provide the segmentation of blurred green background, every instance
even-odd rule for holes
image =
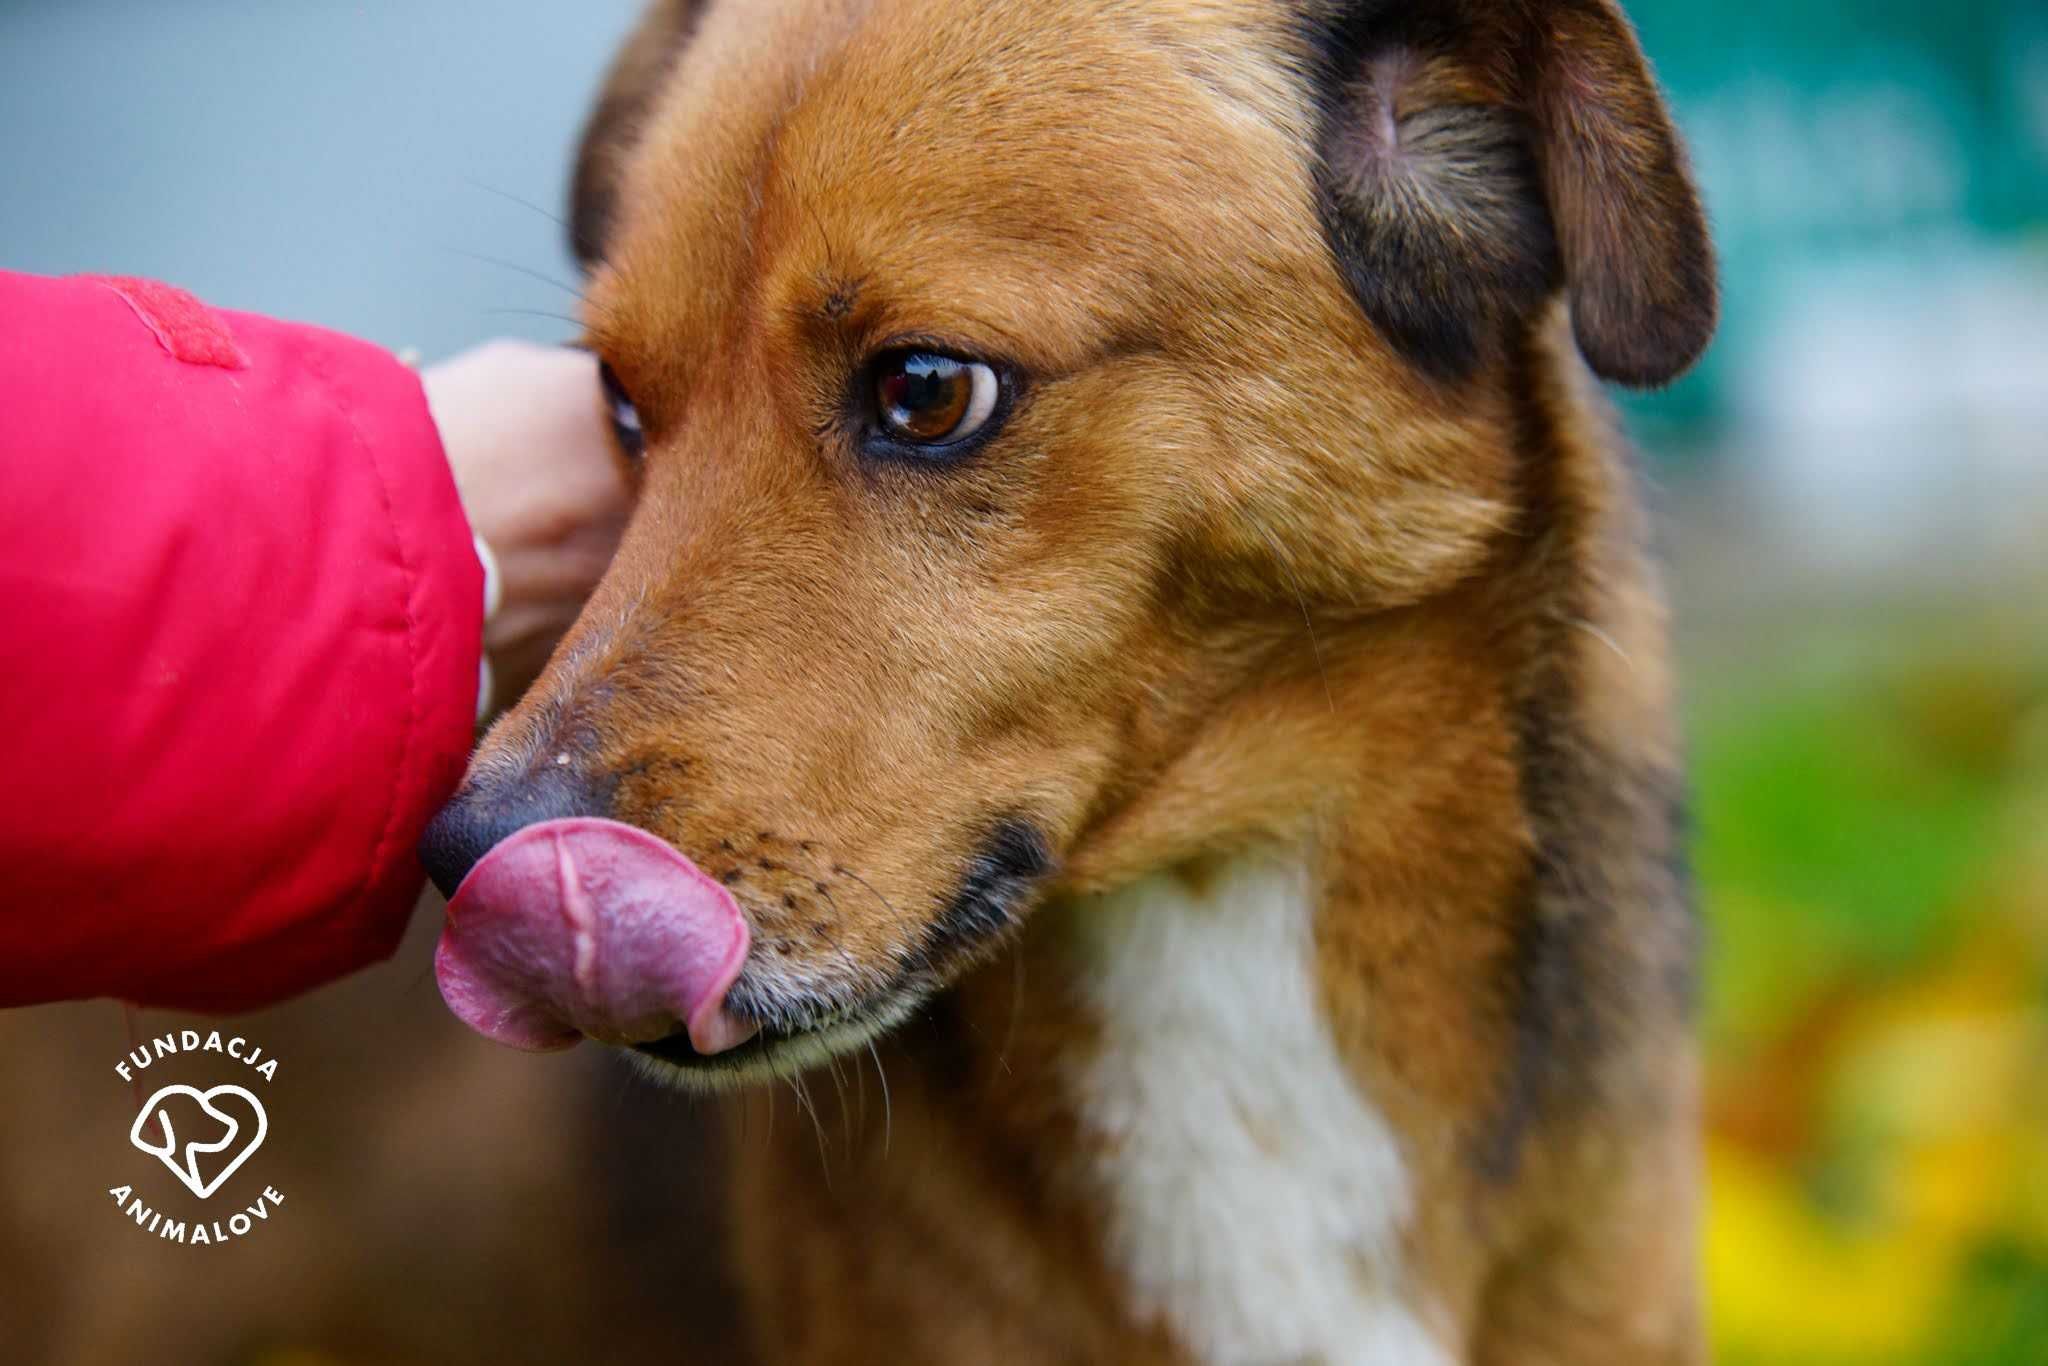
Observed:
[[[1698,861],[1711,932],[1708,1276],[1720,1359],[1734,1366],[2040,1366],[2048,1361],[2048,283],[2048,6],[2037,0],[1635,0],[1631,7],[1693,145],[1726,263],[1726,327],[1706,364],[1669,393],[1627,403],[1658,482],[1679,619],[1697,789]],[[15,269],[124,271],[172,278],[218,303],[312,319],[436,356],[493,333],[565,337],[569,276],[556,213],[577,121],[636,4],[377,0],[350,4],[0,2],[0,262]]]
[[[1631,7],[1691,140],[1725,257],[1726,326],[1706,365],[1669,393],[1630,405],[1665,492],[1695,766],[1699,870],[1711,935],[1708,1273],[1719,1359],[1731,1366],[2037,1366],[2048,1361],[2048,6],[2016,0],[1639,1]]]

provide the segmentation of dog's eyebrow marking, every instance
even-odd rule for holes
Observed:
[[[818,308],[819,314],[828,321],[836,322],[845,320],[859,304],[865,281],[842,277],[821,281],[823,292]]]

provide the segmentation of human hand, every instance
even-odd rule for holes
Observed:
[[[629,510],[629,490],[603,413],[596,358],[581,351],[496,339],[427,369],[421,378],[472,529],[488,544],[498,561],[504,594],[498,612],[485,628],[484,646],[494,675],[494,710],[514,701],[531,685],[610,563]]]

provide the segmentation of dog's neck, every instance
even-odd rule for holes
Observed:
[[[1157,1317],[1197,1360],[1243,1362],[1323,1361],[1418,1366],[1445,1359],[1417,1312],[1402,1247],[1414,1195],[1400,1141],[1340,1054],[1321,1000],[1313,933],[1317,894],[1302,858],[1272,854],[1246,856],[1194,876],[1157,875],[1116,893],[1063,907],[1075,949],[1076,989],[1101,1027],[1099,1045],[1067,1078],[1089,1176],[1097,1187],[1106,1251],[1140,1318]]]

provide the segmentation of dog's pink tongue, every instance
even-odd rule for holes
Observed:
[[[584,1035],[615,1044],[651,1042],[687,1031],[698,1053],[716,1053],[744,1042],[755,1031],[730,1017],[722,1004],[749,951],[749,930],[730,894],[672,847],[645,831],[607,820],[579,817],[526,827],[491,849],[467,875],[450,904],[435,963],[441,992],[452,1011],[475,1030],[500,1043],[533,1051],[567,1048]]]

